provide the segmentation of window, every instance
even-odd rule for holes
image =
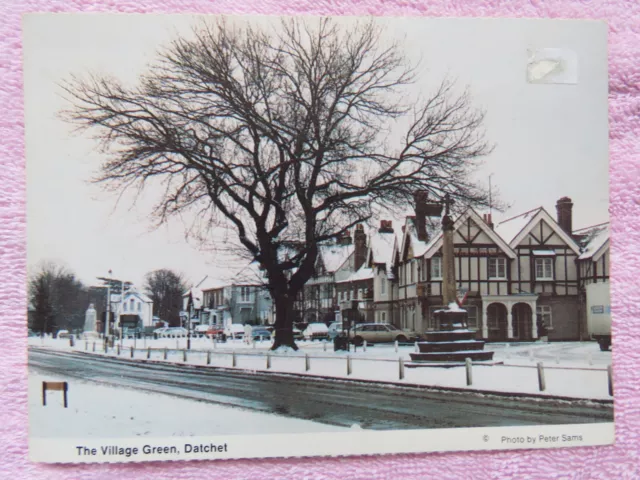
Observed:
[[[488,274],[489,278],[497,278],[502,279],[506,278],[506,258],[497,258],[493,257],[488,259]]]
[[[142,304],[140,303],[137,304],[138,309],[137,307],[138,312],[141,312],[141,308]]]
[[[363,299],[363,293],[362,289],[358,289],[357,298],[358,299]]]
[[[540,326],[544,326],[547,330],[553,330],[552,319],[552,312],[550,306],[542,306],[538,305],[536,309],[537,317],[538,331],[539,336],[542,334]]]
[[[127,311],[127,303],[124,303],[123,308],[126,313]]]
[[[431,277],[434,279],[441,279],[442,277],[442,257],[433,257],[431,260]]]
[[[386,294],[386,287],[387,279],[383,277],[381,280],[380,292],[382,296],[383,295]]]
[[[473,329],[479,328],[478,327],[478,322],[477,313],[478,311],[476,306],[465,306],[463,307],[467,312],[467,320],[468,328]]]
[[[241,287],[241,302],[249,302],[250,300],[250,287]]]
[[[386,322],[386,312],[381,312],[381,321],[382,323]]]
[[[544,257],[546,258],[535,258],[535,270],[536,280],[553,280],[553,258]]]

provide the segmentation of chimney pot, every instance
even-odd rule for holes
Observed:
[[[557,216],[557,221],[559,225],[567,234],[572,235],[572,210],[573,204],[571,198],[567,197],[563,197],[558,200],[556,204]]]

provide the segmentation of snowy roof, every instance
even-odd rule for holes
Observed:
[[[202,291],[206,291],[221,288],[225,286],[225,282],[220,279],[216,279],[209,276],[206,276],[200,283],[196,285],[195,289],[196,288]]]
[[[319,247],[319,253],[322,259],[325,269],[330,273],[337,271],[346,261],[353,252],[354,250],[354,245],[350,244],[346,245],[324,245]]]
[[[543,208],[539,207],[502,221],[494,227],[495,231],[509,244],[526,226],[537,213]]]
[[[375,232],[370,236],[369,243],[369,260],[371,263],[379,265],[384,263],[387,274],[391,273],[393,263],[394,245],[396,236],[394,232],[383,233],[379,232]]]
[[[372,268],[364,267],[364,266],[344,280],[335,283],[347,283],[364,280],[372,279],[374,275]]]
[[[414,257],[419,257],[427,250],[427,246],[430,242],[419,240],[415,223],[415,217],[407,217],[405,224],[405,236],[409,241],[409,245],[412,249]],[[434,232],[434,228],[427,218],[427,233],[431,236]],[[401,252],[404,253],[404,246],[407,243],[403,243]]]
[[[136,296],[142,301],[146,303],[153,303],[153,300],[145,294],[137,291],[133,291],[131,290],[125,293],[125,298],[129,296]]]
[[[610,236],[609,225],[605,224],[601,228],[596,227],[591,230],[591,232],[587,234],[587,240],[585,248],[579,257],[579,260],[589,259],[592,258],[598,254],[600,250],[604,251],[604,247],[608,241]]]

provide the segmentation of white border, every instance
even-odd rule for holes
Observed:
[[[204,460],[223,459],[359,455],[466,451],[534,449],[610,445],[614,443],[614,423],[518,426],[512,427],[490,427],[418,430],[367,430],[339,433],[233,435],[198,437],[73,439],[55,438],[30,438],[29,455],[31,461],[51,463],[117,463],[149,461]],[[223,446],[219,452],[185,453],[185,444]],[[102,455],[101,448],[107,446],[136,449],[138,454],[124,455]],[[178,453],[143,453],[145,446],[158,447],[175,447]],[[79,454],[78,446],[95,449],[96,454]]]

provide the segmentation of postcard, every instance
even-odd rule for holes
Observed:
[[[29,14],[23,19],[28,241],[28,395],[30,459],[41,463],[93,463],[552,448],[606,445],[614,443],[608,197],[607,28],[603,22],[566,20],[242,16]]]

